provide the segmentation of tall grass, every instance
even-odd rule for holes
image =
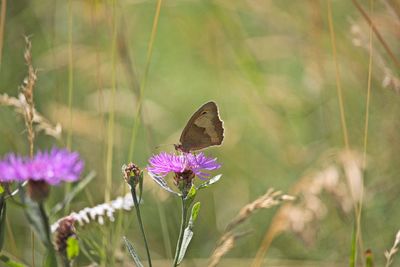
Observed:
[[[130,159],[146,167],[148,157],[157,152],[157,145],[176,143],[183,127],[194,108],[209,100],[218,102],[226,130],[226,136],[223,146],[205,151],[208,155],[215,155],[223,164],[224,181],[200,197],[202,208],[194,237],[186,255],[188,259],[209,258],[227,224],[241,208],[272,186],[301,196],[297,202],[288,204],[279,209],[253,215],[243,225],[246,242],[233,238],[225,258],[249,258],[254,266],[260,266],[267,258],[282,261],[298,258],[325,263],[349,261],[351,266],[364,265],[364,249],[372,248],[375,266],[387,262],[382,253],[398,230],[397,219],[400,214],[395,205],[399,191],[398,168],[400,141],[397,135],[400,91],[398,41],[399,7],[394,1],[344,2],[326,1],[308,4],[286,0],[280,1],[233,2],[221,1],[134,1],[84,2],[71,0],[53,5],[9,1],[3,0],[0,13],[0,106],[0,156],[10,151],[31,155],[23,121],[15,115],[19,84],[26,70],[21,53],[23,49],[22,35],[32,35],[34,65],[39,67],[35,108],[43,123],[34,122],[32,133],[37,133],[40,125],[57,134],[56,122],[61,123],[67,147],[81,152],[87,163],[87,171],[94,169],[98,175],[63,211],[64,215],[123,196],[128,190],[120,175],[120,166]],[[122,266],[128,261],[121,236],[140,236],[130,212],[118,211],[115,223],[108,220],[101,226],[88,225],[79,229],[85,252],[77,258],[77,265],[86,265],[93,261],[110,266]],[[162,195],[147,177],[144,186],[142,214],[155,262],[171,258],[176,239],[179,214],[175,200]],[[11,201],[7,221],[7,242],[3,250],[11,256],[38,267],[42,251],[37,242],[26,242],[30,232],[21,218],[17,202]],[[319,182],[309,182],[329,167],[337,170],[340,183],[348,183],[346,189],[334,191],[327,186],[319,193],[312,192]],[[361,172],[360,198],[352,200],[351,214],[343,208],[353,193],[354,181],[349,178],[352,166]],[[301,220],[311,213],[311,225],[321,225],[318,235],[313,235],[307,226],[298,231],[289,214],[302,213]],[[51,208],[72,190],[69,186],[55,189],[47,204]],[[58,143],[38,133],[34,147],[49,148]],[[314,199],[321,209],[314,213],[307,198]],[[342,148],[352,152],[342,159]],[[140,245],[136,248],[142,256],[145,248]],[[167,146],[161,150],[174,150]]]

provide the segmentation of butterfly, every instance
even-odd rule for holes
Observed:
[[[208,147],[217,145],[221,145],[224,138],[224,133],[223,122],[220,118],[217,103],[210,101],[201,106],[191,117],[184,128],[180,137],[180,143],[174,145],[176,150],[187,153],[194,151],[200,150]]]

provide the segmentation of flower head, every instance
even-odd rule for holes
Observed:
[[[127,164],[129,165],[123,165],[122,168],[124,179],[128,184],[134,187],[140,182],[143,172],[138,166],[131,162]]]
[[[172,172],[176,174],[180,174],[189,171],[193,172],[197,176],[201,179],[207,179],[210,174],[203,171],[209,171],[219,169],[221,166],[215,159],[206,157],[202,152],[196,155],[189,153],[185,153],[180,155],[170,154],[163,152],[157,155],[153,155],[149,160],[150,165],[147,168],[149,172],[159,175],[163,177]]]
[[[11,182],[16,181],[21,182],[29,180],[34,181],[43,181],[51,185],[56,185],[63,181],[72,182],[78,180],[83,169],[84,164],[77,152],[70,152],[65,149],[60,149],[54,148],[50,151],[46,152],[39,151],[32,159],[28,157],[19,156],[14,154],[7,154],[0,162],[0,182]]]
[[[72,216],[67,216],[60,221],[58,227],[56,231],[56,235],[55,240],[57,251],[61,252],[62,254],[66,253],[66,251],[68,244],[68,239],[72,237],[76,237],[76,231],[74,226],[75,220]]]

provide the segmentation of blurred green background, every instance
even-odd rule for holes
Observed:
[[[25,48],[24,35],[31,37],[34,66],[39,70],[34,99],[37,110],[53,123],[60,122],[63,128],[61,141],[38,133],[35,150],[60,146],[79,151],[86,162],[85,173],[95,169],[97,176],[69,207],[72,212],[125,194],[126,190],[120,170],[121,165],[128,162],[133,126],[137,125],[132,160],[144,168],[150,155],[164,150],[173,151],[173,145],[157,146],[176,143],[185,124],[193,112],[206,101],[213,100],[218,103],[225,128],[225,140],[222,146],[208,149],[204,152],[222,162],[222,181],[199,195],[202,207],[187,258],[209,258],[224,228],[244,205],[262,195],[270,186],[288,193],[305,174],[319,169],[326,154],[344,148],[336,84],[339,80],[343,91],[344,108],[350,148],[362,154],[363,146],[369,63],[369,26],[352,1],[335,1],[331,2],[337,57],[333,57],[328,19],[328,1],[259,0],[235,1],[168,0],[162,1],[156,29],[153,24],[157,8],[157,1],[122,0],[118,1],[1,1],[5,9],[0,76],[1,92],[15,97],[27,72],[23,54]],[[367,150],[368,160],[366,173],[362,228],[364,248],[372,248],[378,265],[384,262],[383,252],[391,247],[395,234],[399,228],[400,160],[400,95],[399,68],[373,35],[371,96]],[[288,231],[276,238],[266,254],[267,259],[286,260],[344,263],[348,260],[355,212],[341,213],[331,198],[322,196],[327,211],[315,227],[316,234],[311,242],[304,242],[299,236]],[[180,212],[178,199],[164,193],[147,177],[145,181],[143,216],[153,257],[160,260],[170,257],[178,234]],[[368,13],[395,57],[400,58],[400,5],[395,0],[374,1],[371,15],[369,1],[360,1],[360,5]],[[106,220],[104,227],[95,222],[77,230],[81,240],[89,240],[103,249],[104,256],[92,256],[95,260],[109,266],[114,256],[118,265],[123,257],[127,258],[116,224]],[[0,155],[10,152],[28,154],[28,146],[23,119],[10,108],[0,107]],[[257,212],[242,228],[253,232],[238,241],[226,258],[253,258],[256,253],[277,209]],[[16,247],[7,241],[5,248],[10,254],[30,262],[30,231],[21,210],[15,205],[10,207],[8,219],[12,230],[6,237],[14,236]],[[140,253],[144,251],[133,211],[119,213],[124,234],[137,246]],[[62,186],[54,189],[48,204],[49,208],[62,199],[66,189]],[[90,260],[82,252],[77,265],[89,264]],[[107,187],[107,171],[112,175],[112,187]],[[138,102],[143,103],[142,116],[137,116]],[[339,66],[340,78],[335,77],[335,60]],[[149,54],[149,44],[153,32],[154,42]],[[112,169],[106,167],[112,155]],[[104,244],[104,235],[111,241]],[[162,231],[162,223],[169,233]]]

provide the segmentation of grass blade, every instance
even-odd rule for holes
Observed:
[[[148,172],[151,178],[160,186],[166,191],[177,195],[180,196],[180,194],[172,190],[167,184],[163,178],[163,177],[156,175],[150,172]]]
[[[194,223],[196,220],[198,216],[200,208],[200,202],[198,202],[193,205],[190,219],[187,228],[185,229],[181,247],[178,258],[177,264],[179,265],[182,261],[184,257],[188,247],[192,239],[194,233],[193,232]]]
[[[53,208],[50,213],[50,216],[54,215],[60,211],[72,201],[96,176],[96,173],[92,170],[85,178],[79,181],[65,197],[63,201],[56,204]]]
[[[137,267],[143,267],[143,265],[140,261],[139,257],[136,252],[133,246],[128,239],[124,236],[123,239],[127,248],[129,253],[134,261]]]
[[[222,174],[218,174],[220,175],[217,175],[210,179],[206,182],[200,185],[199,185],[198,189],[201,189],[206,188],[215,183],[219,181],[222,176]]]
[[[357,254],[357,240],[356,236],[357,230],[357,225],[355,221],[352,234],[351,249],[350,257],[349,262],[349,267],[355,267]]]
[[[2,250],[4,243],[5,233],[5,229],[6,221],[5,223],[6,215],[6,203],[3,197],[1,197],[0,200],[0,251]]]

